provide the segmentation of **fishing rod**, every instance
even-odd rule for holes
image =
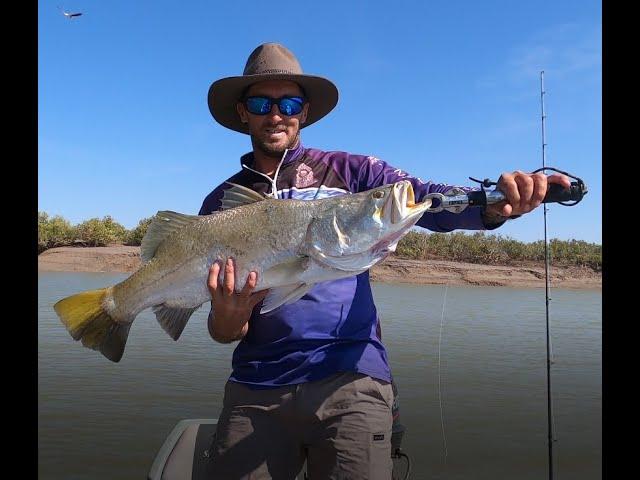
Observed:
[[[574,180],[567,189],[557,184],[550,184],[543,200],[545,269],[546,359],[547,383],[548,450],[549,479],[553,480],[553,444],[555,440],[553,424],[553,415],[551,385],[551,344],[549,324],[549,292],[550,288],[549,269],[549,254],[547,234],[547,203],[558,203],[564,206],[573,206],[580,202],[588,191],[584,181],[580,178],[553,167],[546,166],[545,112],[544,105],[544,71],[541,71],[541,112],[542,134],[542,168],[536,169],[532,173],[549,170],[564,174]],[[465,192],[456,187],[446,194],[438,193],[431,193],[426,195],[423,200],[431,199],[432,205],[427,211],[433,213],[447,211],[458,214],[468,207],[491,205],[506,200],[505,194],[498,190],[488,191],[484,189],[498,184],[488,179],[480,180],[468,177],[473,181],[481,184],[480,190]]]
[[[545,263],[545,305],[546,327],[546,348],[547,390],[547,406],[548,428],[548,457],[549,479],[553,480],[553,445],[554,437],[552,415],[553,415],[551,389],[551,358],[550,354],[551,348],[551,343],[549,325],[549,289],[550,285],[549,274],[549,257],[547,235],[547,205],[543,204],[544,229]],[[541,81],[541,124],[542,146],[542,164],[543,170],[546,166],[545,114],[544,103],[544,71],[541,71],[540,77]]]

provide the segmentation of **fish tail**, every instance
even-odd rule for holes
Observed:
[[[101,352],[105,357],[114,362],[118,362],[123,354],[131,323],[132,322],[118,323],[105,308],[106,304],[112,300],[112,287],[86,291],[70,296],[59,301],[54,305],[54,309],[74,340],[81,340],[84,346]]]

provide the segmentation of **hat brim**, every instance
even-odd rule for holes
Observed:
[[[338,89],[332,82],[325,78],[317,76],[300,74],[260,74],[256,75],[247,75],[224,78],[216,81],[210,86],[208,94],[208,104],[210,112],[216,121],[227,128],[249,135],[248,125],[241,122],[235,106],[246,88],[255,83],[266,80],[288,80],[299,84],[304,91],[307,99],[310,103],[306,122],[299,128],[305,128],[319,120],[326,115],[336,106],[338,99]]]

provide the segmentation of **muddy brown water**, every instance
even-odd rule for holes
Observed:
[[[399,391],[400,418],[406,429],[402,449],[411,457],[413,479],[547,479],[547,422],[544,290],[491,287],[464,287],[373,283],[374,293],[382,320],[383,336]],[[39,277],[38,360],[38,466],[40,479],[125,479],[144,478],[159,448],[177,422],[186,418],[216,418],[220,411],[224,384],[229,374],[233,346],[213,343],[206,332],[206,308],[195,312],[178,343],[168,338],[149,310],[142,313],[133,324],[123,360],[116,365],[71,339],[51,307],[59,299],[82,290],[110,285],[126,278],[127,274],[40,272]],[[555,430],[554,457],[556,479],[601,479],[602,457],[601,433],[602,413],[602,300],[600,291],[551,289],[550,318],[553,354],[552,391]]]

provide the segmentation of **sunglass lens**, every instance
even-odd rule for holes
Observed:
[[[245,103],[248,111],[253,114],[258,115],[265,115],[271,112],[272,106],[275,100],[267,97],[248,97]],[[278,102],[278,107],[281,114],[288,116],[296,115],[300,113],[303,107],[303,99],[296,97],[283,97]]]
[[[270,99],[263,97],[249,97],[246,101],[246,105],[249,112],[253,114],[262,115],[269,113],[271,110],[272,105]]]
[[[302,110],[302,104],[295,99],[289,98],[283,98],[279,103],[279,108],[281,112],[285,115],[290,116],[299,114]]]

